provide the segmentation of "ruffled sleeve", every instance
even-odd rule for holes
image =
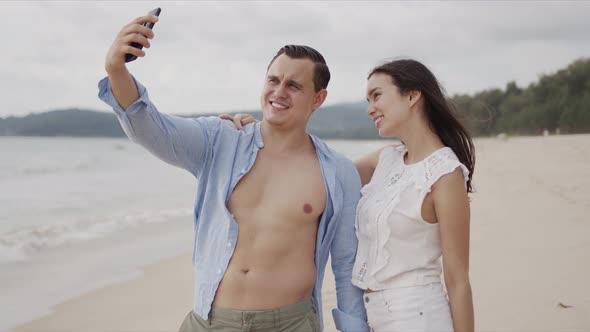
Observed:
[[[460,162],[454,152],[449,148],[447,147],[440,150],[439,153],[434,154],[428,158],[425,167],[425,176],[423,184],[429,193],[432,187],[436,181],[446,174],[449,174],[459,167],[462,171],[466,183],[469,179],[469,172],[465,165]]]

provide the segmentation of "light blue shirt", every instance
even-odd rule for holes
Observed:
[[[244,130],[238,131],[231,122],[214,117],[184,118],[160,113],[149,99],[146,88],[136,81],[139,98],[124,111],[113,96],[108,77],[99,82],[99,98],[113,108],[124,131],[131,140],[143,146],[163,161],[187,170],[199,180],[194,211],[194,243],[193,262],[195,267],[194,312],[204,319],[208,318],[216,291],[234,251],[238,235],[238,225],[226,207],[226,203],[240,178],[249,172],[255,161],[258,151],[264,146],[259,123],[246,125]],[[359,176],[352,162],[343,156],[331,150],[323,141],[311,135],[321,167],[327,198],[326,206],[318,227],[315,254],[317,276],[313,292],[313,296],[323,327],[321,292],[326,263],[330,254],[337,292],[337,307],[331,311],[337,328],[342,331],[369,331],[363,300],[363,291],[351,284],[352,271],[357,248],[354,221],[361,185]]]

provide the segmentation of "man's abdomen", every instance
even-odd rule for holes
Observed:
[[[291,230],[287,227],[280,230],[272,227],[250,227],[246,225],[240,229],[237,245],[227,270],[217,291],[213,305],[223,308],[243,310],[266,310],[300,302],[311,295],[316,280],[316,269],[314,261],[315,245],[317,223],[313,225],[307,225],[298,227]]]

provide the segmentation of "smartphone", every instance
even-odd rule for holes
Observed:
[[[154,9],[148,13],[148,15],[159,16],[160,12],[161,12],[161,8],[156,8]],[[128,62],[134,61],[137,57],[137,56],[130,54],[126,54],[125,61]],[[144,46],[140,44],[133,41],[130,45],[137,48],[141,50]],[[149,22],[147,22],[143,24],[143,25],[151,29],[152,29],[155,23]]]

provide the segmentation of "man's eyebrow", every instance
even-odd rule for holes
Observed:
[[[301,88],[303,85],[296,81],[291,79],[292,80],[288,80],[288,83],[291,84],[295,85],[296,87]]]
[[[267,75],[267,78],[270,79],[277,79],[279,78],[275,75]]]

